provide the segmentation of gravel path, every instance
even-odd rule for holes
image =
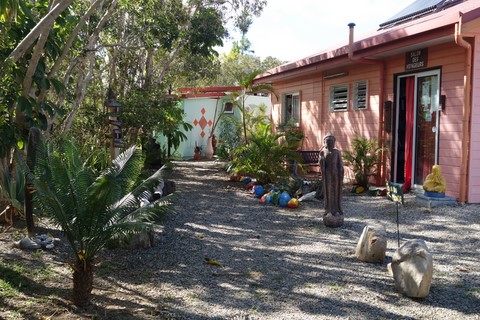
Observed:
[[[177,162],[172,178],[176,181],[179,198],[175,205],[176,214],[169,216],[156,240],[156,248],[161,254],[144,257],[146,266],[155,263],[150,285],[155,289],[156,310],[168,318],[183,319],[480,319],[480,205],[461,205],[431,209],[416,205],[412,196],[407,195],[405,206],[400,206],[400,241],[419,238],[425,240],[434,257],[434,270],[433,281],[429,296],[424,299],[410,299],[395,292],[393,279],[386,273],[386,264],[370,264],[357,261],[354,256],[355,247],[364,226],[369,220],[384,223],[389,238],[387,256],[391,257],[397,247],[396,206],[384,198],[345,194],[343,201],[345,224],[337,229],[326,228],[322,221],[322,205],[320,201],[305,202],[298,210],[263,205],[244,190],[241,183],[229,182],[220,162],[199,161],[195,162]],[[205,258],[219,261],[222,266],[207,264]]]

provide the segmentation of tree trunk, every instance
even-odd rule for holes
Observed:
[[[150,89],[152,82],[153,73],[154,55],[154,48],[148,48],[147,51],[146,63],[145,70],[145,89]]]
[[[46,25],[50,25],[63,11],[69,7],[73,0],[62,0],[57,5],[44,16],[30,32],[17,46],[10,54],[6,60],[10,59],[14,62],[17,62],[26,52],[28,48],[30,48],[37,39],[42,31]]]
[[[95,65],[95,51],[93,51],[95,44],[98,40],[99,35],[105,24],[113,13],[114,10],[117,4],[118,0],[113,0],[110,4],[106,11],[98,23],[94,31],[90,37],[86,49],[87,53],[83,60],[83,62],[81,66],[85,67],[89,62],[89,68],[84,78],[82,72],[83,71],[79,71],[79,76],[77,82],[77,89],[76,96],[74,100],[72,105],[72,109],[68,115],[64,123],[62,128],[62,132],[65,133],[71,128],[74,119],[82,103],[86,93],[86,89],[89,82],[93,74],[93,69]]]
[[[77,262],[73,273],[73,303],[77,306],[85,306],[89,304],[93,287],[93,264],[90,262],[85,262],[85,264]]]
[[[103,6],[103,0],[95,0],[87,11],[78,22],[76,26],[70,35],[65,45],[64,46],[60,55],[56,60],[54,65],[51,70],[49,74],[50,77],[54,77],[60,67],[61,63],[64,59],[72,46],[74,41],[77,37],[80,31],[86,23],[86,22],[90,17],[97,9],[97,7]]]
[[[37,68],[37,66],[44,52],[45,45],[48,39],[49,34],[54,24],[54,19],[48,22],[50,23],[45,23],[41,29],[39,29],[39,35],[38,40],[35,46],[33,51],[32,56],[29,60],[29,64],[23,82],[22,94],[25,98],[29,97],[32,85],[33,76]],[[53,1],[52,6],[56,4]]]

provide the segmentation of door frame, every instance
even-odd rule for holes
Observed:
[[[437,96],[437,105],[439,106],[436,111],[436,121],[435,125],[436,129],[435,136],[435,148],[434,163],[438,165],[439,157],[439,136],[440,114],[440,96],[442,79],[441,78],[442,70],[440,66],[428,69],[424,69],[417,72],[413,72],[394,74],[394,92],[395,108],[393,126],[393,138],[392,140],[394,153],[392,159],[392,180],[398,183],[397,170],[398,166],[399,120],[400,92],[400,86],[401,82],[400,79],[414,76],[414,107],[413,132],[412,169],[411,175],[412,177],[412,189],[421,189],[422,186],[414,183],[416,164],[417,122],[418,98],[418,77],[437,75],[438,79]]]

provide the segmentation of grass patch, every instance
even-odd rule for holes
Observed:
[[[15,263],[6,263],[0,258],[0,298],[14,297],[19,296],[23,287],[29,287],[31,280],[25,276],[28,270],[22,265]]]

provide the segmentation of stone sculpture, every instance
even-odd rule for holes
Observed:
[[[386,252],[387,246],[387,241],[386,230],[384,226],[379,224],[373,224],[369,223],[364,227],[363,231],[356,248],[355,255],[360,261],[376,263],[383,263],[385,259]]]
[[[428,295],[431,285],[433,273],[433,260],[432,256],[423,240],[417,239],[405,242],[401,247],[397,249],[392,258],[392,262],[389,268],[393,274],[397,290],[409,297],[418,298],[423,298]]]
[[[335,144],[336,140],[333,134],[329,132],[324,138],[324,145],[320,153],[319,165],[321,170],[323,183],[324,203],[325,212],[323,218],[324,224],[329,227],[340,227],[344,221],[344,217],[341,205],[342,188],[344,175],[344,170],[341,152],[335,148]]]

